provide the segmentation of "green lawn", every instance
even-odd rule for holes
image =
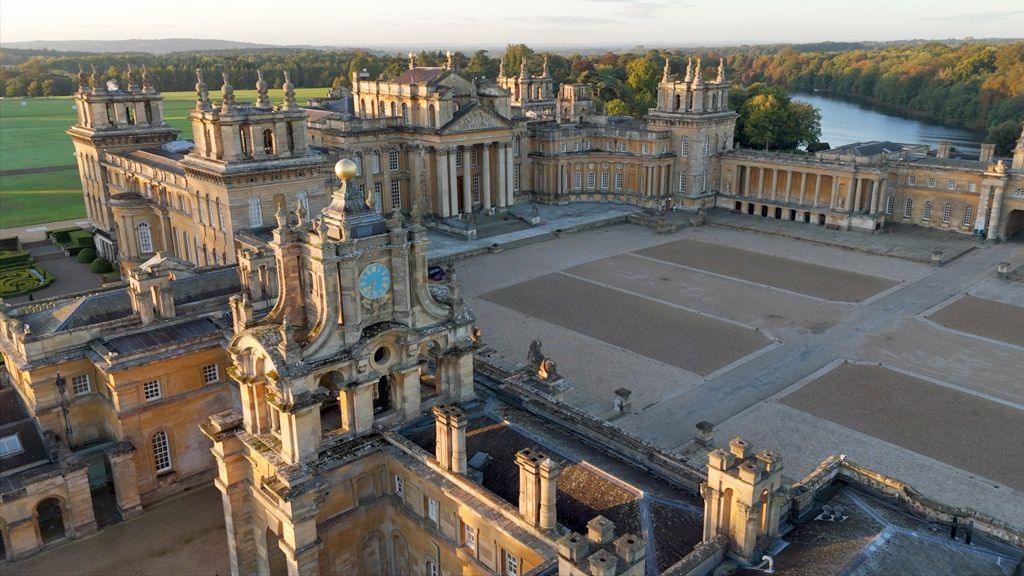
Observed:
[[[75,165],[71,141],[64,131],[76,122],[77,116],[70,97],[51,98],[0,98],[0,172],[26,168]],[[0,176],[0,228],[84,217],[85,213],[77,170],[60,170],[46,173],[11,176]],[[182,131],[180,138],[191,139],[191,127],[188,115],[195,103],[195,94],[191,92],[164,92],[165,116],[169,124]],[[310,98],[326,95],[327,88],[304,88],[295,90],[297,99],[301,104]],[[255,90],[235,90],[236,97],[241,101],[255,101]],[[278,104],[283,97],[281,90],[271,90],[271,100]],[[219,92],[211,92],[211,98],[216,102],[219,98]]]

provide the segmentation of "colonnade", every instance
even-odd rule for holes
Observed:
[[[812,207],[821,208],[853,214],[876,214],[885,207],[881,205],[881,196],[885,178],[882,174],[863,174],[853,171],[845,175],[823,172],[777,168],[755,165],[737,164],[733,173],[729,193],[740,196]],[[845,179],[846,196],[841,195],[841,185]],[[756,170],[756,184],[754,176]]]

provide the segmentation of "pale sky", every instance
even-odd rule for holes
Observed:
[[[35,40],[206,38],[273,44],[452,47],[497,46],[512,42],[554,45],[664,44],[675,45],[913,39],[917,38],[1024,37],[1024,4],[1019,0],[992,0],[968,2],[961,0],[409,0],[245,0],[184,0],[129,2],[83,2],[79,0],[1,0],[0,5],[0,42]]]

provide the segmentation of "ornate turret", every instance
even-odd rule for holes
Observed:
[[[221,87],[222,103],[222,108],[224,112],[228,112],[235,103],[235,98],[233,86],[229,82],[228,74],[226,72],[222,72],[222,76],[223,82]]]
[[[257,70],[258,79],[256,85],[257,96],[256,105],[257,108],[271,108],[272,106],[268,92],[268,84],[264,79],[261,71]]]
[[[366,197],[356,185],[350,185],[356,174],[357,167],[351,160],[343,159],[335,164],[335,173],[340,181],[340,186],[332,194],[332,202],[323,212],[322,219],[329,238],[336,240],[348,240],[380,234],[387,231],[387,222],[367,204]]]
[[[295,88],[290,79],[290,74],[287,70],[283,72],[285,81],[282,87],[284,92],[284,98],[283,109],[292,109],[296,107]]]

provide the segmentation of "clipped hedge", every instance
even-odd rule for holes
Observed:
[[[96,259],[91,263],[90,268],[91,272],[98,274],[103,274],[108,273],[113,271],[114,269],[111,263],[107,260],[101,257]]]
[[[22,251],[9,252],[5,251],[0,253],[0,270],[14,268],[21,268],[26,267],[31,263],[30,253]]]
[[[15,236],[15,237],[0,238],[0,254],[7,252],[17,252],[21,251],[21,248],[19,238]]]
[[[76,261],[84,264],[93,262],[97,257],[95,249],[86,247],[79,251],[76,257]]]
[[[0,296],[5,297],[17,296],[40,289],[48,285],[53,281],[53,277],[49,273],[44,270],[38,270],[34,268],[24,267],[26,268],[4,270],[0,271]]]

